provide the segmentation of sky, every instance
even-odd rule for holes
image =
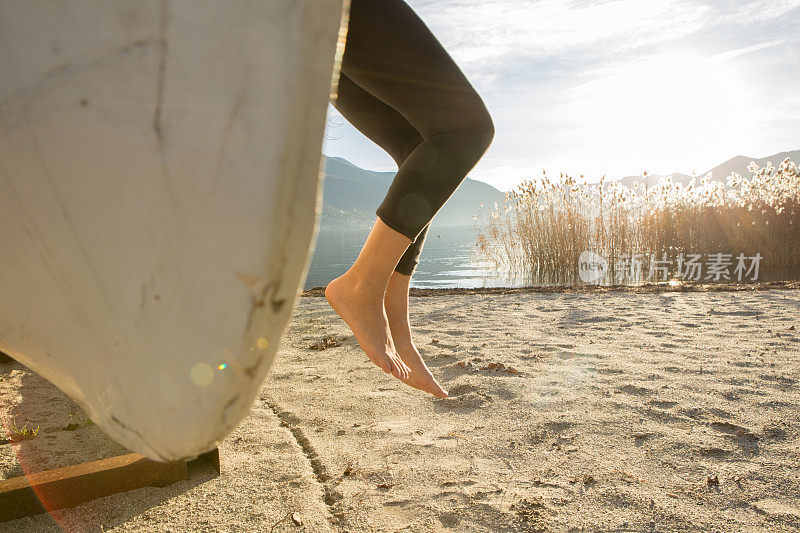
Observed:
[[[800,0],[407,0],[442,43],[482,97],[493,118],[496,132],[493,144],[469,176],[508,191],[524,180],[539,178],[544,170],[552,180],[564,173],[591,181],[643,174],[702,173],[737,155],[762,157],[800,147]],[[326,155],[343,157],[363,168],[380,171],[396,170],[395,164],[382,150],[358,132],[331,106],[323,151]]]

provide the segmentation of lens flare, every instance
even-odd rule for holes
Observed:
[[[197,363],[190,369],[190,380],[197,386],[203,388],[208,387],[211,383],[213,381],[214,375],[212,367],[206,363]]]

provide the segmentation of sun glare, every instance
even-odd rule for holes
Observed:
[[[563,111],[587,131],[596,152],[612,157],[633,153],[650,156],[655,165],[666,157],[674,163],[707,158],[709,153],[730,151],[730,147],[742,145],[742,139],[749,135],[746,124],[750,119],[746,111],[748,96],[745,83],[725,61],[718,58],[704,58],[693,54],[679,53],[659,56],[638,62],[622,64],[596,80],[574,88]]]

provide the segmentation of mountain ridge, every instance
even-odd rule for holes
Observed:
[[[787,157],[800,164],[800,150],[781,152],[760,158],[754,158],[742,155],[737,155],[707,171],[696,175],[694,179],[698,180],[711,172],[713,181],[724,181],[733,171],[745,177],[751,176],[748,170],[749,162],[754,162],[760,167],[764,167],[770,161],[775,168]],[[628,176],[615,180],[629,187],[636,183],[650,187],[656,184],[660,178],[672,177],[673,181],[686,187],[693,177],[682,173],[674,173],[665,175],[651,174],[644,176]]]
[[[320,224],[321,230],[370,228],[376,219],[375,211],[383,200],[396,172],[378,172],[363,169],[343,158],[323,156],[325,173],[322,209]],[[472,225],[474,215],[485,214],[494,203],[503,204],[506,193],[484,182],[467,177],[432,220],[432,227]],[[710,172],[714,181],[723,181],[733,171],[748,178],[750,174],[747,168],[752,160],[761,168],[770,162],[776,167],[787,157],[800,164],[800,150],[780,152],[760,159],[739,155],[733,157],[710,170],[696,176],[698,180]],[[693,177],[680,172],[666,175],[648,174],[644,176],[628,176],[615,180],[629,187],[633,187],[634,183],[651,187],[664,177],[671,177],[674,181],[686,187]]]

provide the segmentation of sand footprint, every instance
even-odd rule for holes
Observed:
[[[449,408],[454,408],[471,410],[480,407],[490,400],[490,396],[480,391],[476,386],[469,384],[460,384],[448,387],[449,397],[437,400],[437,404]]]

